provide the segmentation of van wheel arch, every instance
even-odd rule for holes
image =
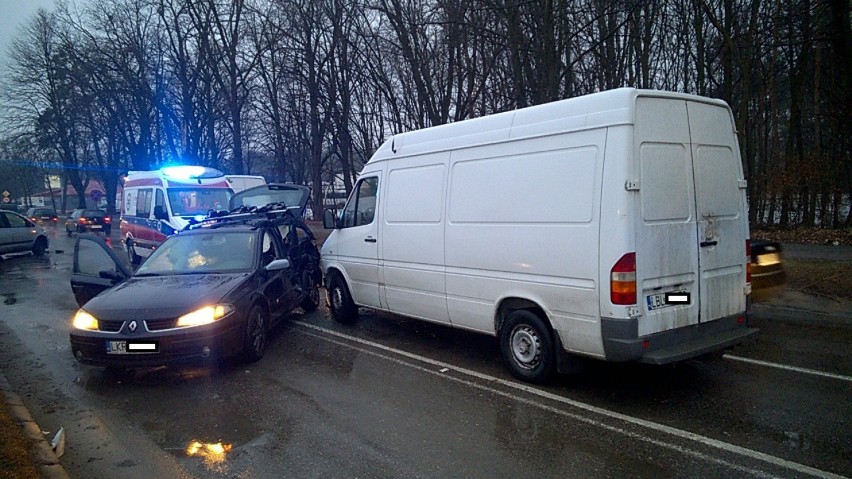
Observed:
[[[515,377],[533,383],[546,383],[558,368],[561,349],[561,343],[542,307],[531,301],[519,298],[510,298],[502,302],[495,320],[499,347],[505,363]]]

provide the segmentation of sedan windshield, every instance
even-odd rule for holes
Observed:
[[[158,248],[139,268],[134,276],[154,276],[159,275],[223,273],[249,271],[253,265],[255,253],[255,235],[251,232],[216,232],[212,231],[200,234],[178,235],[171,237]]]

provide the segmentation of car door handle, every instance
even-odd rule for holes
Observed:
[[[704,241],[700,243],[701,248],[702,247],[708,247],[717,245],[718,242],[716,241]]]
[[[375,243],[378,241],[374,238],[368,237],[369,238],[365,238],[364,241],[370,243]]]

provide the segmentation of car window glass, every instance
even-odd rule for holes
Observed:
[[[136,217],[148,218],[151,211],[151,202],[153,194],[152,189],[141,189],[138,193],[136,206],[137,210]]]
[[[4,213],[0,213],[0,228],[10,228],[9,223],[7,215]]]
[[[375,211],[378,188],[378,177],[371,177],[361,180],[356,186],[355,193],[347,204],[343,214],[343,227],[348,227],[364,225],[372,223],[375,216]]]
[[[281,258],[282,257],[277,244],[275,242],[271,232],[267,230],[263,233],[262,246],[262,266],[265,266],[275,259]]]
[[[87,240],[81,240],[79,246],[75,268],[75,272],[86,275],[94,276],[98,276],[100,271],[114,271],[116,268],[114,261],[102,247],[93,241]]]
[[[23,218],[17,215],[6,215],[10,228],[25,228],[30,226],[29,222]]]
[[[101,210],[85,210],[83,214],[85,217],[90,218],[103,217],[105,216],[105,212]]]

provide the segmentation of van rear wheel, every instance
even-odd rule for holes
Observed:
[[[131,266],[137,266],[141,263],[142,257],[135,253],[135,248],[133,244],[133,240],[128,239],[126,242],[126,248],[128,255],[128,260]]]
[[[556,354],[552,334],[547,326],[540,316],[528,310],[517,310],[510,313],[501,328],[499,337],[501,354],[513,375],[527,382],[540,383],[546,382],[554,371]]]
[[[334,320],[342,324],[351,324],[357,319],[358,313],[357,305],[355,305],[347,286],[340,274],[335,274],[330,277],[328,291],[330,307],[332,314]]]

